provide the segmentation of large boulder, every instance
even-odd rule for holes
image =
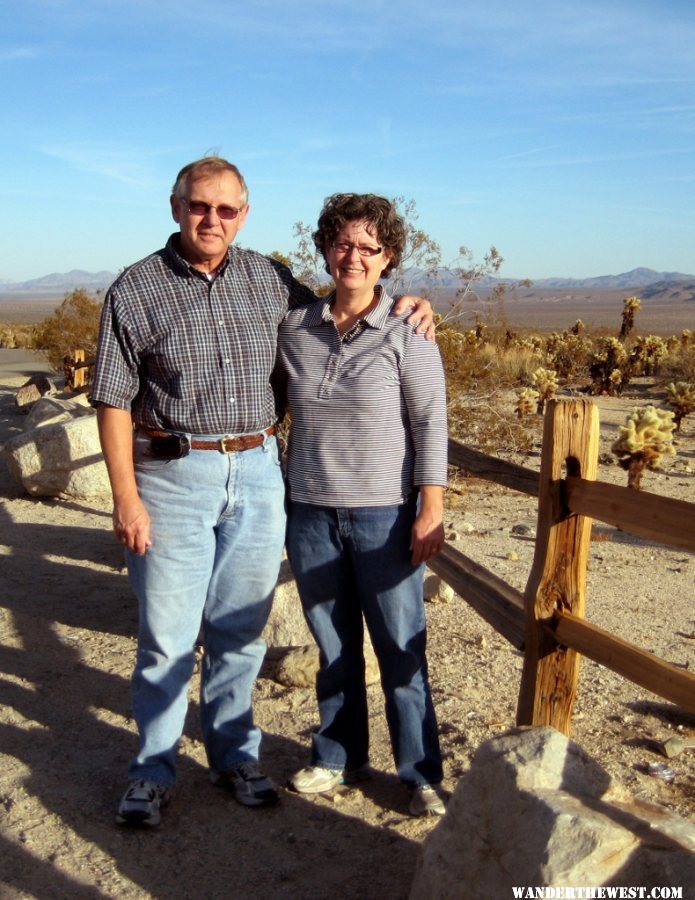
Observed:
[[[313,687],[319,665],[319,652],[305,619],[298,591],[289,563],[286,559],[282,562],[270,617],[262,635],[269,647],[269,657],[275,661],[275,680],[287,687]],[[365,625],[365,675],[367,685],[375,683],[380,679],[378,663]]]
[[[87,395],[83,393],[74,395],[58,394],[44,396],[36,402],[28,413],[25,424],[22,429],[24,433],[42,425],[59,423],[83,416],[94,415],[94,410],[90,405]]]
[[[295,581],[288,561],[284,559],[281,565],[277,586],[269,619],[263,633],[263,637],[270,648],[287,648],[313,644],[313,638],[306,623]]]
[[[482,745],[477,751],[468,774],[457,785],[444,817],[422,845],[409,900],[483,900],[513,896],[513,887],[695,885],[695,826],[661,808],[634,799],[625,789],[615,784],[605,770],[576,744],[550,727],[515,729]]]
[[[80,402],[43,398],[33,409],[29,429],[7,441],[2,450],[8,469],[13,478],[32,496],[85,499],[111,495],[110,484],[99,441],[96,416],[93,410],[88,409]]]

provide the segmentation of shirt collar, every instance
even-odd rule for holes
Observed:
[[[394,300],[380,284],[376,288],[380,295],[378,304],[364,316],[361,320],[371,327],[377,329],[383,328],[390,314]],[[316,326],[322,323],[333,323],[331,311],[331,306],[335,296],[335,290],[322,301],[316,303],[307,315],[306,326]]]
[[[165,246],[165,250],[174,268],[184,274],[193,275],[197,277],[207,278],[206,274],[198,270],[187,261],[180,253],[180,236],[179,232],[174,232],[169,238]],[[215,272],[215,277],[222,275],[226,270],[229,264],[232,248],[231,244],[227,251],[226,258],[220,266]]]

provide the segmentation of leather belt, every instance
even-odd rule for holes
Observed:
[[[264,431],[253,435],[231,436],[211,441],[190,439],[190,449],[199,450],[215,450],[224,454],[244,451],[262,446],[267,437],[272,436],[276,430],[275,426],[271,426]],[[151,437],[169,437],[173,432],[161,431],[138,425],[139,430]]]

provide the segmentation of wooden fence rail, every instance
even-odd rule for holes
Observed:
[[[586,399],[549,402],[545,417],[540,473],[470,449],[452,440],[449,445],[449,461],[473,475],[538,498],[538,525],[532,569],[523,594],[448,544],[427,565],[438,574],[496,630],[525,654],[517,712],[517,724],[551,725],[569,736],[582,654],[690,712],[695,712],[695,676],[584,620],[586,579],[592,518],[648,540],[695,552],[695,504],[595,481],[598,456],[599,425],[597,407]]]

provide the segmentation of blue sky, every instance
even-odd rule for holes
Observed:
[[[512,277],[587,276],[619,273],[638,266],[695,274],[695,5],[691,0],[569,1],[379,0],[190,0],[0,0],[0,157],[5,175],[0,184],[0,280],[22,280],[72,269],[116,271],[161,246],[174,227],[168,208],[169,189],[180,166],[213,150],[238,164],[249,182],[252,208],[240,242],[264,252],[292,249],[294,222],[314,223],[325,196],[335,191],[369,191],[416,200],[420,226],[441,244],[445,263],[453,260],[464,243],[480,258],[493,243],[506,259],[501,274]]]

